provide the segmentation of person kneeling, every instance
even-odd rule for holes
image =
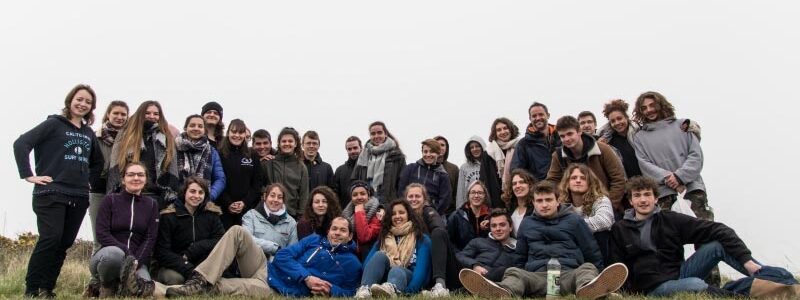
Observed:
[[[561,266],[560,287],[561,294],[574,293],[581,298],[597,299],[605,296],[619,289],[626,280],[628,272],[624,264],[613,264],[598,274],[598,270],[603,267],[603,259],[594,237],[583,218],[574,213],[570,204],[561,204],[557,201],[554,186],[548,182],[540,182],[534,186],[534,214],[523,219],[517,238],[516,252],[522,257],[528,257],[523,269],[518,267],[522,265],[522,259],[517,263],[517,267],[507,269],[501,282],[495,283],[485,278],[481,274],[470,269],[462,269],[459,275],[461,282],[470,293],[484,298],[501,297],[539,297],[545,295],[547,288],[547,264],[552,258],[557,259]]]

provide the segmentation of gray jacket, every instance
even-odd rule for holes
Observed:
[[[480,168],[481,170],[480,160],[470,159],[469,144],[472,142],[478,142],[483,150],[486,151],[486,144],[483,139],[478,136],[472,136],[466,144],[465,149],[466,162],[460,166],[456,194],[456,207],[459,208],[467,201],[467,189],[471,183],[480,179]]]
[[[672,118],[642,125],[640,129],[633,137],[633,145],[643,175],[653,178],[659,183],[659,193],[661,197],[678,193],[666,185],[664,180],[672,171],[686,187],[688,192],[695,190],[706,190],[701,174],[703,166],[703,154],[699,143],[699,139],[694,133],[682,131],[681,124],[685,121]]]
[[[263,202],[254,208],[248,211],[242,218],[242,225],[245,230],[249,232],[255,241],[268,257],[273,256],[279,249],[284,248],[291,244],[296,243],[298,240],[296,227],[297,223],[294,218],[287,214],[279,221],[274,225],[267,221],[266,215]]]

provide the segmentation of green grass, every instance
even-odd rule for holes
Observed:
[[[0,243],[0,299],[21,299],[24,291],[26,269],[31,250],[32,242],[22,243],[16,242],[12,243]],[[56,292],[59,299],[81,299],[81,294],[89,278],[88,262],[91,251],[91,242],[79,241],[70,250],[58,280]],[[686,295],[679,295],[670,299],[721,299],[713,298],[703,295],[688,294]],[[194,297],[186,299],[253,299],[248,297],[232,297]],[[454,296],[449,299],[478,299],[470,296]],[[625,299],[647,299],[646,297],[634,296],[625,296]],[[425,299],[420,296],[406,298],[409,299]],[[270,298],[281,299],[285,297],[274,296]],[[573,297],[566,297],[563,299],[576,299]]]

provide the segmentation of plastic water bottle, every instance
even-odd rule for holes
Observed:
[[[551,258],[547,264],[547,288],[546,299],[560,299],[560,280],[561,266],[559,261],[555,258]]]

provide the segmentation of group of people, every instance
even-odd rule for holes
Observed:
[[[384,122],[369,123],[369,139],[365,142],[353,135],[344,140],[348,160],[335,170],[319,156],[320,136],[313,130],[300,135],[292,126],[280,129],[274,149],[270,132],[264,129],[252,130],[239,118],[224,124],[222,105],[211,101],[185,120],[182,131],[169,124],[158,101],[145,101],[131,114],[125,101],[111,101],[96,132],[91,129],[98,97],[89,85],[77,85],[67,95],[61,115],[53,115],[15,140],[14,151],[20,177],[33,184],[33,206],[40,235],[27,268],[25,296],[54,298],[55,283],[69,247],[73,244],[88,208],[95,244],[89,267],[91,278],[84,296],[91,297],[216,294],[266,296],[275,293],[288,296],[383,297],[419,294],[442,298],[461,291],[484,297],[538,297],[548,292],[547,264],[558,261],[560,293],[595,299],[620,291],[653,296],[667,296],[681,292],[707,292],[713,295],[743,294],[739,291],[720,287],[711,274],[720,260],[749,277],[786,271],[760,264],[732,229],[713,220],[701,174],[703,163],[699,127],[695,121],[676,118],[673,106],[659,92],[645,92],[636,99],[631,117],[625,100],[606,102],[603,112],[609,123],[599,128],[591,111],[559,118],[551,125],[547,106],[535,101],[528,109],[529,122],[524,133],[508,118],[497,118],[490,127],[489,143],[474,135],[464,146],[465,163],[458,167],[448,161],[451,145],[440,135],[420,142],[421,159],[410,163]],[[759,281],[762,294],[800,294],[797,282],[790,274],[785,281]],[[671,211],[681,197],[691,203],[692,216]],[[698,251],[685,260],[683,245],[694,244]],[[35,171],[31,169],[29,154],[34,151]]]

